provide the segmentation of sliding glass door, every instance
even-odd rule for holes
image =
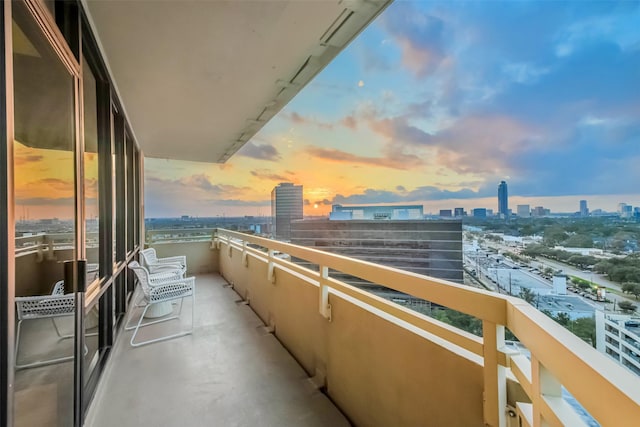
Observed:
[[[14,128],[13,147],[15,242],[15,294],[16,326],[15,332],[14,425],[50,425],[67,426],[73,424],[74,395],[74,373],[76,296],[74,286],[65,276],[64,263],[83,257],[78,243],[79,229],[77,174],[78,170],[78,93],[79,73],[78,64],[62,44],[52,43],[52,21],[39,22],[34,18],[44,11],[37,9],[37,4],[13,2],[12,23],[13,95]]]

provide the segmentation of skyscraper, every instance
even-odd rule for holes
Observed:
[[[580,200],[579,204],[580,208],[580,216],[585,217],[589,215],[589,211],[586,200]]]
[[[505,218],[509,217],[508,204],[508,194],[507,183],[502,180],[498,187],[498,211],[499,215]]]
[[[520,217],[527,218],[531,216],[531,210],[530,205],[526,204],[527,205],[517,205],[517,216]]]
[[[290,183],[281,183],[273,189],[271,195],[271,210],[273,229],[273,233],[276,238],[286,240],[290,239],[291,229],[291,221],[303,218],[303,186]]]

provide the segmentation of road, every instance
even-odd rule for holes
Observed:
[[[599,274],[590,271],[584,272],[572,266],[542,257],[531,260],[530,265],[537,268],[542,264],[542,269],[549,267],[555,270],[562,270],[565,274],[578,277],[591,282],[597,285],[612,289],[621,292],[621,285],[611,281]],[[615,302],[613,307],[606,306],[609,309],[613,309],[619,301],[627,301],[639,305],[639,301],[632,297],[622,296],[607,292],[607,299]],[[490,246],[502,253],[506,251],[514,252],[514,248],[493,241]]]
[[[547,259],[548,258],[538,258],[532,262],[532,265],[543,264],[542,268],[549,267],[555,270],[562,270],[565,274],[578,277],[591,282],[599,286],[613,289],[621,292],[621,285],[615,282],[610,281],[605,277],[594,272],[585,272],[574,267],[563,263]],[[628,301],[637,305],[638,301],[631,297],[621,296],[611,293],[607,293],[607,298],[611,300],[622,301]]]

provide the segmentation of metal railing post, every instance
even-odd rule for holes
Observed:
[[[322,316],[330,321],[331,321],[331,306],[329,303],[329,295],[328,276],[329,268],[325,266],[319,265],[319,311]]]

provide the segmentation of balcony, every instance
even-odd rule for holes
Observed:
[[[381,426],[452,425],[471,426],[590,425],[564,397],[567,391],[603,426],[634,425],[640,415],[640,391],[633,375],[521,300],[310,249],[225,230],[215,230],[210,240],[153,244],[160,256],[186,253],[192,274],[197,274],[196,328],[192,336],[135,349],[129,347],[127,333],[121,336],[89,412],[88,425],[151,425],[168,424],[201,425],[204,419],[224,425],[342,425]],[[475,336],[339,281],[331,276],[334,271],[363,279],[481,318],[484,337]],[[520,354],[504,343],[505,327],[515,334],[531,354]],[[293,263],[280,253],[317,265],[317,272]]]

